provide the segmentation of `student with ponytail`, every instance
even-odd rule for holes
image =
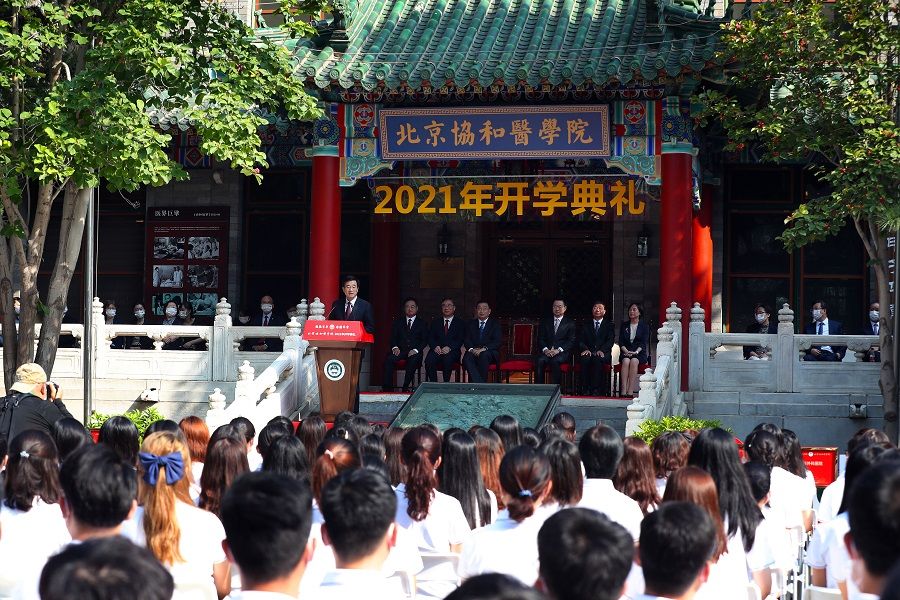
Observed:
[[[473,532],[471,539],[465,543],[459,565],[459,574],[464,579],[484,573],[493,572],[509,575],[530,586],[537,580],[539,566],[537,540],[538,533],[544,522],[558,509],[552,498],[552,471],[550,463],[545,455],[527,446],[520,446],[506,453],[500,465],[500,482],[507,509],[500,512],[496,522]]]
[[[193,505],[189,493],[190,455],[184,442],[175,433],[159,432],[148,436],[144,441],[139,456],[138,498],[140,505],[135,516],[136,528],[133,542],[148,548],[159,561],[169,569],[175,582],[174,599],[194,597],[209,597],[215,592],[220,599],[226,597],[230,590],[230,568],[222,547],[225,531],[218,517]]]
[[[335,437],[330,437],[323,440],[317,448],[315,461],[312,467],[313,519],[314,524],[321,525],[324,521],[319,506],[322,491],[326,483],[344,470],[361,467],[361,460],[355,444],[348,440]]]

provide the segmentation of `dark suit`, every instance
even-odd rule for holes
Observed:
[[[880,348],[877,341],[875,346],[866,351],[864,360],[870,362],[880,362]],[[881,333],[875,331],[873,322],[867,318],[867,319],[862,328],[862,335],[878,335]],[[879,327],[880,329],[880,322]]]
[[[571,318],[563,316],[556,331],[554,333],[554,318],[543,319],[539,326],[537,347],[538,351],[535,359],[536,379],[538,383],[544,383],[544,368],[549,366],[551,373],[551,383],[556,384],[561,384],[561,372],[560,365],[569,362],[572,351],[575,347],[576,335],[576,325]],[[563,349],[560,353],[552,357],[546,356],[543,352],[543,348],[552,349]]]
[[[777,334],[777,323],[770,317],[767,328],[764,331],[762,327],[759,323],[754,322],[747,326],[746,333],[763,334]],[[743,355],[745,360],[749,359],[753,352],[758,352],[764,349],[760,346],[743,346]]]
[[[487,318],[483,331],[480,327],[480,320],[476,318],[467,322],[465,326],[464,346],[466,350],[462,363],[468,373],[470,382],[477,383],[486,383],[489,366],[492,363],[499,364],[499,353],[502,337],[498,319]],[[468,350],[475,348],[486,348],[477,356]]]
[[[346,297],[335,301],[332,306],[327,318],[330,320],[347,321],[359,321],[363,323],[364,328],[367,333],[374,333],[375,327],[372,305],[368,302],[358,297],[354,300],[352,310],[349,318],[346,318]]]
[[[599,328],[595,328],[595,319],[591,318],[583,327],[578,346],[581,352],[590,351],[591,355],[579,356],[584,381],[582,385],[584,393],[598,393],[602,395],[609,393],[609,377],[604,377],[604,365],[611,364],[611,353],[615,338],[614,322],[608,317],[602,317]],[[598,351],[603,353],[603,357],[595,355]]]
[[[822,350],[820,346],[813,346],[804,357],[804,361],[816,361],[837,362],[842,360],[847,347],[841,346],[831,346],[831,351],[826,350]],[[828,318],[828,335],[842,335],[842,324],[838,321]],[[807,323],[804,333],[808,335],[816,335],[819,323],[817,322]],[[813,355],[811,352],[812,348],[817,348],[821,350],[820,356]]]
[[[439,364],[443,372],[445,382],[449,381],[453,366],[460,359],[459,352],[464,340],[464,324],[462,319],[458,317],[453,317],[447,333],[444,332],[444,317],[440,316],[433,319],[429,330],[428,345],[431,349],[425,360],[426,375],[427,381],[437,382],[437,368]],[[435,347],[450,347],[450,353],[439,355],[434,352]]]
[[[406,360],[403,390],[411,387],[414,374],[421,367],[424,350],[427,345],[428,327],[425,321],[417,315],[414,319],[411,328],[407,327],[407,317],[397,317],[393,322],[391,331],[390,344],[391,349],[387,353],[384,364],[384,370],[383,387],[386,391],[394,388],[394,373],[397,361]],[[393,348],[399,348],[399,355],[393,354]],[[418,351],[410,356],[409,352],[414,349]]]
[[[253,315],[248,325],[253,326],[284,327],[286,324],[285,316],[278,314],[274,310],[269,314],[268,323],[265,322],[265,315],[261,312]],[[268,348],[264,351],[275,352],[281,352],[283,349],[283,340],[277,337],[275,338],[260,338],[251,343],[249,349],[253,351],[253,346],[265,344]]]
[[[621,349],[627,351],[632,352],[640,348],[641,350],[634,358],[638,359],[639,364],[648,364],[648,358],[649,340],[650,332],[649,327],[642,319],[638,322],[635,336],[633,342],[630,337],[630,321],[627,320],[622,322],[619,334],[619,344]]]

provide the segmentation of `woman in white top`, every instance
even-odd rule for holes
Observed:
[[[437,473],[440,491],[459,500],[467,521],[471,529],[490,524],[496,520],[498,511],[496,497],[485,488],[479,464],[477,451],[474,439],[467,433],[459,428],[445,432],[443,439],[442,453]]]
[[[546,499],[545,504],[554,503],[560,508],[577,506],[582,499],[584,486],[581,458],[578,448],[574,443],[563,437],[559,436],[550,438],[541,445],[540,450],[549,462],[551,470],[551,487],[550,496]]]
[[[395,488],[398,502],[396,520],[403,533],[408,533],[423,555],[431,553],[459,553],[464,542],[470,537],[471,531],[460,502],[455,498],[438,491],[435,471],[441,466],[441,441],[433,431],[424,427],[417,427],[405,433],[401,441],[401,459],[406,468],[406,481]],[[455,576],[445,563],[424,569],[417,576],[417,591],[420,595],[444,598],[455,586]]]
[[[653,457],[656,479],[656,485],[658,494],[661,498],[664,494],[667,480],[671,473],[687,464],[688,453],[690,448],[690,443],[686,434],[676,431],[668,431],[662,433],[654,439],[651,445],[651,452]]]
[[[4,499],[0,508],[0,597],[10,597],[20,583],[37,581],[46,560],[71,540],[58,502],[61,492],[59,481],[57,450],[50,436],[40,431],[27,430],[16,436],[10,445],[3,492]]]
[[[537,581],[539,565],[537,543],[537,535],[545,520],[556,512],[556,505],[552,501],[552,471],[549,460],[541,453],[526,446],[519,446],[506,454],[500,466],[500,481],[507,508],[499,514],[497,522],[473,532],[472,538],[464,545],[458,573],[464,579],[484,573],[493,572],[509,575],[526,584]]]
[[[210,440],[210,432],[204,420],[196,416],[189,416],[182,419],[179,423],[179,427],[184,435],[187,445],[191,460],[191,485],[190,490],[191,498],[196,501],[200,494],[200,481],[206,456],[207,447]]]
[[[136,523],[135,543],[146,546],[172,574],[175,582],[175,598],[208,597],[214,593],[220,598],[227,596],[230,590],[230,568],[222,547],[225,532],[220,520],[213,514],[194,506],[189,495],[190,456],[185,445],[176,434],[168,432],[159,432],[150,435],[144,440],[139,457],[140,476],[138,491],[140,506],[135,517]]]

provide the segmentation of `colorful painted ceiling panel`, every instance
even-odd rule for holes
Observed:
[[[454,86],[577,86],[640,85],[696,74],[714,67],[719,21],[697,3],[673,0],[360,0],[350,15],[347,33],[350,41],[346,52],[316,48],[310,40],[283,40],[294,51],[297,75],[321,90],[416,90]]]

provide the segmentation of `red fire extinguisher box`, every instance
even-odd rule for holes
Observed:
[[[804,462],[806,466],[812,473],[817,487],[826,487],[834,481],[836,477],[838,464],[838,447],[803,447],[801,451]]]

